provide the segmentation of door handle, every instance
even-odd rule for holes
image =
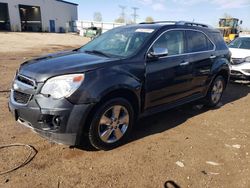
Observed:
[[[186,62],[188,61],[180,63],[180,66],[184,66],[189,65],[190,62]]]
[[[211,59],[213,59],[217,57],[215,55],[211,55],[210,58]]]

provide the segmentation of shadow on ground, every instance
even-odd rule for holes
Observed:
[[[145,137],[159,133],[163,132],[170,129],[180,125],[186,121],[190,118],[208,111],[213,110],[213,109],[203,106],[201,102],[200,101],[188,104],[166,111],[150,116],[143,118],[138,121],[128,142],[132,142],[136,140],[142,139]],[[219,106],[215,109],[223,107],[225,104],[232,103],[242,98],[247,96],[250,92],[250,83],[245,84],[243,83],[237,83],[231,82],[228,86],[224,94],[221,102]],[[85,141],[84,145],[79,148],[80,149],[91,151],[96,151],[90,145],[90,144]]]
[[[132,135],[130,142],[155,134],[163,132],[167,130],[175,127],[185,122],[190,118],[208,111],[213,110],[213,109],[206,107],[202,107],[200,101],[188,104],[166,111],[157,114],[152,116],[150,116],[140,120]],[[250,83],[245,84],[241,83],[235,83],[231,82],[228,86],[224,94],[221,102],[217,108],[222,108],[225,104],[232,103],[242,98],[247,96],[250,92]]]

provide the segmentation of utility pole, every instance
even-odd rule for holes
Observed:
[[[121,8],[121,17],[124,21],[125,23],[125,12],[126,6],[119,5],[119,8]]]
[[[138,17],[140,16],[137,14],[137,10],[140,9],[136,7],[132,7],[133,11],[132,18],[133,16],[134,23],[136,23],[137,16]]]

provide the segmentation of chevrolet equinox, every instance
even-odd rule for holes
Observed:
[[[52,54],[24,62],[17,71],[12,86],[9,102],[9,108],[17,121],[49,139],[56,142],[69,145],[78,145],[84,139],[97,149],[108,150],[123,144],[127,139],[137,119],[149,115],[200,99],[205,99],[206,104],[212,107],[218,104],[229,79],[230,72],[229,65],[231,55],[219,31],[203,24],[180,21],[175,22],[164,21],[160,22],[144,23],[119,27],[106,32],[78,49]]]

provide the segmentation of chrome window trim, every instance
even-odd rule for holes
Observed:
[[[216,50],[216,45],[214,43],[207,34],[202,31],[194,29],[187,29],[181,28],[178,28],[174,29],[169,29],[161,33],[152,43],[148,49],[146,53],[146,59],[147,57],[147,53],[148,55],[149,51],[155,43],[161,36],[170,31],[193,31],[203,33],[212,44],[213,44],[214,48],[211,50],[204,51],[192,52],[179,54],[167,56],[161,57],[158,58],[161,59],[162,59],[170,57],[182,56],[185,55],[196,54],[208,52],[212,52]]]

